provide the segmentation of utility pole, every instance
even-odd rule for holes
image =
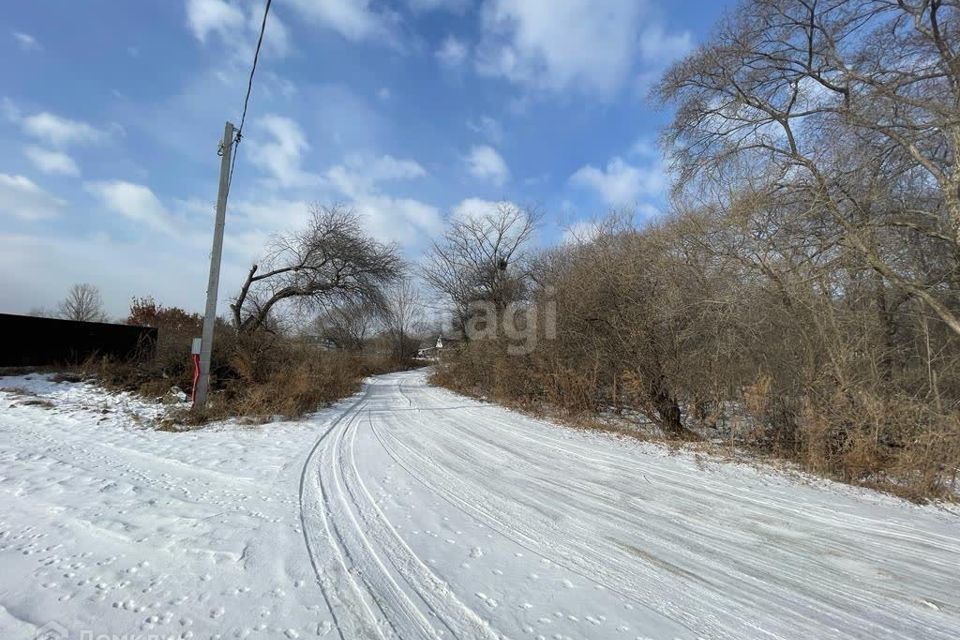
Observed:
[[[196,392],[195,407],[203,407],[206,403],[209,386],[209,378],[218,296],[218,291],[226,207],[230,182],[230,172],[234,135],[234,125],[228,121],[225,125],[224,134],[221,146],[221,161],[219,187],[216,209],[215,225],[207,290],[207,295],[200,354],[200,369]]]

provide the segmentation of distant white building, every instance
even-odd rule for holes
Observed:
[[[452,337],[439,334],[436,339],[435,343],[427,342],[418,349],[418,357],[422,358],[435,360],[439,358],[441,351],[444,349],[445,343],[448,348],[460,342],[459,338]],[[433,346],[428,345],[433,344]]]

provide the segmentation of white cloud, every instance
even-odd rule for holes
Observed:
[[[441,224],[440,212],[435,206],[410,198],[395,197],[382,192],[382,183],[419,179],[427,175],[427,171],[415,160],[396,158],[390,155],[375,157],[359,154],[351,154],[342,163],[327,170],[324,175],[328,187],[348,198],[348,204],[365,217],[369,231],[379,240],[387,242],[397,242],[406,246],[414,246],[437,231]]]
[[[22,51],[38,51],[42,50],[41,44],[37,41],[35,37],[27,33],[14,31],[12,35]]]
[[[74,282],[90,282],[96,284],[102,293],[107,311],[113,317],[121,318],[126,316],[132,296],[152,295],[165,305],[179,306],[192,311],[202,311],[208,264],[195,258],[203,251],[171,238],[159,243],[156,234],[130,241],[120,241],[102,233],[81,236],[65,233],[60,236],[0,233],[0,245],[6,249],[0,253],[0,271],[19,274],[0,289],[0,308],[16,312],[24,312],[38,306],[53,307]],[[235,283],[241,282],[246,272],[244,265],[225,261],[221,273],[222,305],[235,293]]]
[[[369,173],[375,180],[398,180],[418,178],[426,176],[428,172],[417,162],[410,159],[398,159],[388,154],[376,159],[367,165]],[[358,163],[364,162],[358,158],[354,161]]]
[[[97,142],[105,137],[105,133],[86,123],[65,118],[46,112],[41,112],[24,118],[19,122],[26,133],[55,146],[63,146],[75,143],[86,143]]]
[[[271,114],[257,120],[257,128],[270,139],[265,142],[252,136],[247,148],[252,163],[270,175],[273,182],[280,187],[290,187],[305,186],[318,183],[319,176],[305,172],[302,168],[302,156],[310,148],[303,131],[297,123],[291,119],[277,115]]]
[[[409,159],[398,159],[390,155],[385,155],[375,158],[355,154],[347,157],[344,163],[330,168],[324,175],[329,185],[341,193],[352,198],[356,198],[375,191],[380,183],[384,181],[408,180],[427,176],[426,170],[417,162]]]
[[[564,229],[561,241],[564,244],[586,244],[597,238],[600,233],[602,228],[600,224],[594,221],[576,221]]]
[[[664,214],[660,208],[649,203],[640,203],[635,209],[637,213],[639,213],[649,218],[658,217]]]
[[[145,186],[124,181],[110,181],[85,183],[85,189],[100,200],[104,207],[150,229],[173,235],[177,231],[170,214],[150,188]]]
[[[646,137],[639,137],[630,148],[628,154],[634,156],[647,159],[652,158],[659,158],[660,152],[656,142],[650,138]]]
[[[211,33],[216,35],[230,48],[237,59],[247,62],[253,53],[253,43],[258,35],[263,19],[262,7],[258,3],[248,4],[249,13],[245,14],[242,7],[225,0],[187,0],[187,23],[197,40],[206,44]],[[281,56],[286,55],[290,48],[289,31],[274,11],[269,17],[264,37],[264,46],[274,54]]]
[[[381,87],[377,92],[377,96],[381,101],[385,101],[389,100],[392,96],[391,90],[387,87]]]
[[[663,55],[672,55],[689,43],[689,34],[672,34],[657,26],[645,26],[651,19],[648,0],[487,0],[482,9],[482,38],[477,50],[477,71],[485,75],[503,77],[514,83],[529,89],[555,91],[575,89],[607,99],[613,96],[634,73],[636,64],[661,68]]]
[[[366,218],[368,230],[379,240],[385,242],[396,242],[404,246],[413,247],[436,234],[442,226],[440,211],[434,206],[411,198],[398,198],[383,194],[367,194],[354,199],[350,204],[362,215]]]
[[[473,146],[466,160],[470,174],[481,179],[488,180],[497,186],[501,186],[509,179],[510,173],[506,163],[498,152],[492,147],[488,145]]]
[[[498,144],[502,141],[504,133],[502,125],[495,119],[489,116],[484,115],[475,120],[471,120],[467,122],[467,127],[472,131],[479,134],[494,144]]]
[[[307,221],[309,213],[309,203],[303,200],[272,197],[264,200],[240,200],[230,205],[230,210],[235,216],[239,216],[244,227],[257,228],[273,231],[281,231],[299,228]],[[207,209],[213,216],[214,208],[213,203],[208,203]]]
[[[464,199],[452,208],[451,213],[452,218],[458,220],[465,221],[485,218],[496,213],[500,207],[504,206],[515,207],[516,205],[509,201],[493,201],[474,197]]]
[[[0,212],[24,220],[30,221],[54,217],[58,215],[66,204],[65,201],[49,194],[29,179],[23,176],[0,173]]]
[[[639,25],[645,3],[638,0],[490,0],[484,5],[483,17],[484,39],[479,51],[478,71],[487,75],[502,76],[518,84],[538,89],[561,90],[573,87],[579,87],[608,96],[621,86],[633,63]]]
[[[201,42],[206,42],[207,36],[212,32],[216,33],[223,37],[231,35],[236,36],[243,26],[245,21],[243,12],[237,7],[223,0],[188,0],[186,8],[187,12],[187,21],[195,37]]]
[[[693,38],[690,32],[667,33],[660,25],[653,25],[644,30],[639,39],[640,57],[644,64],[638,74],[637,81],[637,88],[643,92],[647,91],[652,85],[658,81],[664,71],[668,66],[688,53],[693,47]]]
[[[286,25],[275,12],[271,12],[268,17],[264,34],[263,47],[272,57],[282,57],[287,55],[292,48],[290,33]],[[245,48],[240,52],[244,57],[244,62],[249,62],[254,52],[254,43],[259,34],[263,19],[263,8],[259,3],[255,3],[250,6],[247,22],[248,33],[250,38]]]
[[[80,171],[78,166],[74,160],[67,154],[59,151],[51,150],[31,145],[25,148],[24,152],[27,157],[40,171],[50,174],[57,174],[74,176],[79,175]]]
[[[287,4],[297,11],[305,18],[321,26],[332,29],[348,40],[355,41],[373,40],[395,45],[393,30],[396,16],[386,11],[377,11],[370,0],[324,0],[320,3],[316,0],[286,0]]]
[[[455,68],[460,66],[465,60],[469,52],[466,44],[453,35],[448,35],[434,54],[442,65],[449,68]]]
[[[639,40],[640,52],[643,59],[648,62],[667,64],[687,54],[693,48],[693,39],[691,33],[687,31],[675,33],[667,33],[661,25],[652,25],[643,31]]]
[[[608,205],[615,206],[634,205],[641,196],[655,197],[662,195],[667,183],[663,170],[659,163],[646,167],[640,167],[629,164],[619,157],[613,157],[604,168],[598,168],[591,165],[586,165],[575,172],[570,179],[571,183],[583,187],[589,188],[597,192]]]

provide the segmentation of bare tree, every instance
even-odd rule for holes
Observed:
[[[747,0],[720,28],[712,40],[670,70],[658,89],[662,99],[678,103],[677,115],[667,134],[680,174],[680,190],[696,184],[692,178],[718,176],[734,167],[748,171],[755,186],[795,204],[806,203],[802,213],[827,216],[837,236],[888,283],[923,301],[953,331],[960,335],[960,317],[953,292],[960,281],[960,122],[955,114],[960,100],[960,63],[955,49],[960,33],[960,11],[955,3],[926,0],[843,2],[811,2],[807,0]],[[945,246],[950,248],[951,268],[931,274],[906,268],[899,255],[920,237],[936,253]],[[887,251],[878,241],[896,239]]]
[[[348,301],[333,308],[319,315],[314,322],[319,337],[337,348],[352,351],[358,351],[362,350],[380,323],[384,310],[378,305],[364,301]]]
[[[377,242],[365,233],[355,212],[340,205],[328,206],[315,205],[311,212],[311,220],[303,231],[282,236],[275,239],[267,256],[261,265],[253,264],[231,308],[237,331],[251,332],[263,327],[271,313],[286,303],[300,309],[331,308],[342,303],[363,301],[382,305],[382,288],[402,276],[403,263],[396,248]]]
[[[442,238],[434,243],[424,266],[424,279],[452,305],[455,321],[461,331],[470,317],[471,302],[481,301],[492,302],[499,311],[521,297],[527,280],[526,262],[530,257],[527,252],[540,216],[536,212],[502,201],[493,210],[476,215],[451,219]]]
[[[107,320],[107,316],[104,310],[101,294],[96,286],[86,283],[72,285],[65,299],[58,304],[58,316],[64,319],[89,322],[103,322]]]
[[[402,360],[415,354],[416,345],[411,343],[414,331],[423,320],[422,305],[419,292],[410,278],[404,278],[386,290],[386,294],[384,319],[387,327],[395,343],[394,351],[397,358]]]

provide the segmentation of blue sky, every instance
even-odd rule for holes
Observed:
[[[539,242],[561,242],[567,230],[615,208],[632,207],[639,219],[662,210],[667,183],[655,139],[668,115],[646,99],[647,89],[663,68],[703,39],[726,5],[710,1],[610,0],[274,0],[230,197],[221,291],[226,302],[271,235],[301,226],[312,202],[342,202],[355,207],[374,236],[397,244],[414,261],[442,228],[444,217],[506,200],[540,208],[546,215]],[[168,0],[59,2],[38,0],[8,4],[0,21],[0,197],[0,313],[53,307],[73,282],[99,285],[110,314],[122,318],[132,296],[152,295],[162,303],[199,311],[203,303],[218,172],[217,144],[225,119],[238,120],[263,4],[260,0]]]

